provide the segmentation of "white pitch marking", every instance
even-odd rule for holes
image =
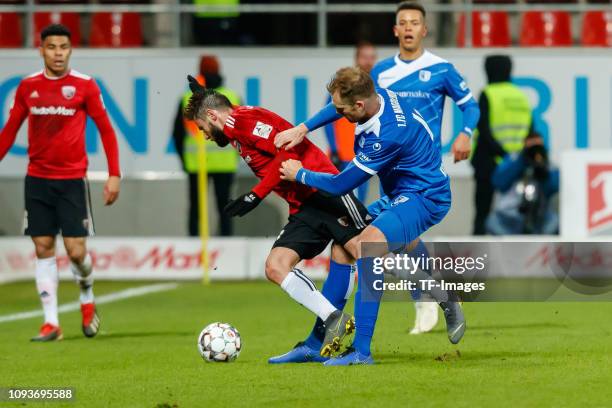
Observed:
[[[129,298],[142,296],[153,293],[176,289],[179,285],[175,283],[164,283],[131,288],[129,288],[121,291],[99,296],[97,296],[95,301],[96,305],[110,303]],[[42,310],[34,310],[32,311],[0,316],[0,323],[27,319],[44,315]],[[72,302],[59,306],[58,311],[60,313],[75,311],[80,309],[80,302]]]

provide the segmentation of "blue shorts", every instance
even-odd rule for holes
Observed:
[[[382,231],[386,238],[390,252],[404,247],[417,238],[434,225],[438,224],[446,215],[450,208],[450,202],[446,200],[435,201],[431,199],[415,193],[403,193],[389,202],[388,205],[375,207],[382,210],[372,223],[376,227]]]

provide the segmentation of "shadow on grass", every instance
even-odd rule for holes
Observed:
[[[544,322],[523,323],[515,324],[498,324],[472,325],[471,326],[468,319],[468,326],[466,332],[467,333],[474,331],[479,332],[479,331],[502,330],[520,330],[527,329],[525,330],[538,329],[563,329],[569,327],[568,325],[556,323]],[[428,332],[419,334],[419,336],[426,336],[432,334],[437,334],[446,333],[446,328],[442,325]],[[409,333],[410,329],[405,332]]]
[[[473,362],[496,361],[503,361],[530,358],[539,353],[534,352],[516,351],[482,352],[473,352],[465,353],[455,350],[437,355],[433,353],[411,353],[398,351],[394,352],[375,353],[376,364],[388,365],[399,364],[414,364],[418,366],[423,365],[430,367],[432,363],[436,363],[443,364],[464,362],[469,363]]]
[[[123,332],[101,333],[95,337],[95,341],[102,341],[118,339],[145,338],[152,337],[176,337],[197,336],[197,333],[193,332],[179,331],[154,331],[150,332]],[[88,339],[81,335],[76,335],[72,336],[65,336],[63,341],[88,340]]]

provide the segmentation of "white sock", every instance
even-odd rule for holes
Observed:
[[[314,283],[298,269],[293,269],[281,283],[281,288],[293,299],[311,311],[324,321],[337,309],[317,290]]]
[[[81,264],[78,264],[71,262],[71,270],[77,283],[80,287],[80,303],[82,304],[94,302],[93,286],[92,261],[90,256],[88,253]]]
[[[44,313],[45,323],[49,323],[56,326],[59,326],[57,299],[58,277],[58,273],[56,259],[54,256],[49,258],[41,259],[36,259],[36,286],[42,305]]]

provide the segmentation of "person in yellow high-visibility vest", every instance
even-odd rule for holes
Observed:
[[[227,11],[209,11],[197,12],[192,15],[192,25],[193,39],[195,44],[204,45],[234,45],[238,44],[240,37],[240,32],[238,28],[238,22],[239,12],[229,10]],[[194,5],[226,6],[230,7],[239,5],[241,0],[193,0]]]
[[[474,137],[473,155],[471,162],[473,166],[476,185],[475,194],[475,202],[476,212],[473,231],[474,235],[484,235],[486,219],[490,211],[494,193],[494,188],[491,181],[491,176],[497,166],[506,155],[520,152],[523,148],[525,139],[532,131],[532,110],[527,97],[523,91],[511,82],[512,61],[508,55],[493,55],[487,57],[485,61],[485,69],[488,79],[488,84],[483,90],[479,98],[480,118]]]
[[[183,110],[191,96],[191,91],[186,91],[181,100],[174,124],[173,137],[176,149],[189,180],[189,214],[188,231],[190,236],[199,236],[198,173],[200,165],[198,155],[198,143],[196,139],[199,130],[195,123],[183,119]],[[213,180],[219,223],[219,236],[232,236],[232,220],[222,210],[229,202],[231,190],[238,165],[238,157],[235,151],[231,149],[221,149],[214,142],[206,141],[206,161],[208,177]],[[219,62],[215,56],[205,55],[201,57],[198,80],[201,84],[213,89],[224,95],[235,105],[240,105],[241,101],[237,94],[231,90],[223,86],[223,78],[220,73]]]

